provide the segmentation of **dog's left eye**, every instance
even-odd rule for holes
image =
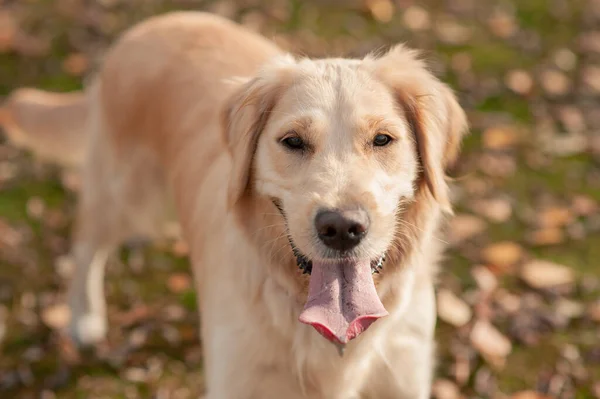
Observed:
[[[392,140],[392,137],[386,134],[377,134],[373,140],[373,145],[378,146],[385,146],[389,144]]]
[[[292,150],[301,150],[305,149],[306,146],[304,142],[300,137],[296,136],[291,136],[286,138],[281,141],[286,147]]]

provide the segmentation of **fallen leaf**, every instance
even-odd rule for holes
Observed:
[[[457,245],[462,242],[480,234],[487,228],[487,224],[479,217],[467,214],[457,214],[451,221],[449,226],[448,239],[452,245]]]
[[[118,324],[127,327],[135,325],[140,323],[154,316],[154,310],[148,306],[144,305],[134,305],[132,308],[125,312],[117,314],[115,317]]]
[[[507,178],[513,176],[517,170],[517,165],[515,157],[510,154],[494,153],[488,152],[480,155],[478,165],[480,170],[487,175],[493,177]]]
[[[582,195],[577,195],[573,197],[571,206],[575,214],[579,216],[590,216],[598,211],[598,205],[596,201],[592,198],[588,196]]]
[[[80,53],[71,53],[63,62],[62,67],[65,72],[70,75],[75,76],[81,76],[88,70],[90,66],[90,62],[88,57],[84,54]]]
[[[572,213],[570,209],[566,207],[550,207],[552,208],[547,208],[538,213],[538,225],[542,227],[550,228],[557,227],[562,227],[566,225],[572,221],[573,217]]]
[[[592,393],[595,397],[595,398],[600,399],[600,382],[596,382],[598,383],[594,383],[591,389]]]
[[[587,136],[583,134],[560,134],[552,137],[545,141],[544,150],[548,153],[558,156],[566,157],[583,153],[589,148],[589,141]]]
[[[7,10],[0,10],[0,53],[6,52],[12,49],[15,38],[17,34],[17,30],[18,26],[13,14]]]
[[[585,118],[581,111],[578,107],[572,106],[565,106],[560,108],[558,112],[558,116],[561,122],[569,133],[573,133],[575,134],[582,133],[587,129],[586,125]]]
[[[568,93],[571,87],[571,82],[567,76],[563,73],[555,70],[546,70],[541,74],[540,79],[542,88],[546,91],[546,93],[552,96],[560,96],[564,95]]]
[[[556,245],[564,242],[565,238],[564,232],[558,228],[546,228],[531,232],[526,236],[526,240],[532,244],[541,246]]]
[[[59,304],[48,307],[42,311],[41,318],[45,325],[52,329],[59,330],[66,328],[70,320],[70,312],[69,307],[65,304]]]
[[[173,254],[179,257],[183,257],[188,255],[189,253],[189,247],[185,241],[181,240],[177,240],[173,243],[172,250]]]
[[[508,88],[516,93],[523,95],[526,95],[530,93],[533,87],[533,80],[531,76],[527,71],[518,69],[517,70],[513,70],[508,73],[505,78],[505,83]]]
[[[56,258],[54,265],[55,270],[58,275],[62,278],[66,280],[71,278],[76,266],[74,258],[70,255],[64,255]]]
[[[572,319],[578,318],[584,315],[585,311],[585,307],[580,303],[570,299],[564,298],[559,298],[554,305],[554,310],[559,316],[569,320]]]
[[[576,67],[577,63],[577,56],[570,49],[566,48],[558,49],[554,54],[554,62],[558,67],[564,71],[572,71]]]
[[[501,150],[513,147],[519,142],[519,135],[516,129],[510,126],[497,126],[484,130],[482,137],[482,143],[485,148],[495,150]]]
[[[498,280],[494,274],[485,266],[478,265],[471,269],[471,274],[475,281],[481,292],[487,295],[493,292],[498,286]]]
[[[436,22],[435,26],[439,40],[445,43],[453,45],[459,45],[464,43],[470,39],[472,34],[471,29],[463,24],[458,22],[453,19],[448,18],[444,18]]]
[[[597,301],[589,305],[586,311],[586,313],[589,319],[595,322],[600,323],[600,300]]]
[[[542,394],[535,391],[528,390],[526,391],[522,391],[515,393],[509,397],[511,398],[509,399],[553,399],[550,397]]]
[[[131,382],[138,383],[142,383],[146,382],[147,378],[147,373],[145,369],[138,367],[133,367],[126,369],[124,372],[124,378],[127,380]]]
[[[494,35],[500,38],[505,39],[509,38],[515,34],[518,28],[514,16],[503,12],[496,12],[487,21],[491,31]]]
[[[6,335],[7,329],[7,324],[6,322],[9,314],[8,310],[4,305],[0,305],[0,345],[2,344]]]
[[[543,260],[533,260],[524,264],[521,269],[520,274],[521,279],[531,287],[538,289],[546,289],[574,283],[575,277],[573,270],[566,266]]]
[[[591,32],[587,32],[581,35],[578,40],[580,48],[585,52],[591,52],[600,53],[600,32],[596,31]]]
[[[495,243],[483,249],[481,256],[484,261],[488,263],[499,267],[505,270],[510,270],[514,265],[520,261],[523,256],[523,249],[519,244],[509,241],[504,241]]]
[[[439,318],[447,323],[457,327],[461,327],[467,324],[471,320],[472,312],[469,306],[465,302],[450,291],[446,289],[440,289],[437,296],[437,309]]]
[[[38,197],[31,197],[27,202],[26,206],[27,208],[27,212],[28,216],[35,220],[40,220],[44,213],[45,208],[45,204],[42,198]]]
[[[431,22],[429,14],[425,9],[416,5],[412,5],[405,10],[403,16],[403,21],[407,28],[413,31],[421,31],[429,29],[431,25]]]
[[[191,279],[189,275],[182,273],[175,273],[168,278],[167,285],[170,291],[174,293],[181,293],[187,290],[191,287]]]
[[[496,223],[502,223],[508,221],[512,215],[512,205],[508,199],[497,197],[499,198],[494,198],[478,200],[471,203],[471,207],[474,212],[485,217],[489,220]]]
[[[586,66],[581,70],[582,81],[593,91],[597,93],[600,92],[600,67],[596,66]]]
[[[433,396],[437,399],[460,399],[460,392],[458,386],[453,382],[449,380],[445,379],[437,379],[432,386],[432,392]]]
[[[504,289],[498,289],[494,294],[495,301],[506,313],[511,314],[515,314],[520,310],[521,306],[521,298],[517,295],[513,294],[509,292]]]
[[[385,23],[389,22],[392,18],[395,10],[394,4],[389,0],[366,0],[366,7],[373,17],[375,19],[380,22]]]
[[[468,72],[472,69],[472,57],[469,53],[465,52],[458,52],[452,56],[451,63],[451,68],[456,72],[460,74],[464,74]]]
[[[18,247],[22,243],[23,237],[21,233],[6,222],[0,218],[0,248],[10,249],[14,249]]]
[[[482,356],[489,363],[496,368],[501,368],[504,366],[506,357],[512,352],[512,345],[510,340],[499,331],[490,323],[486,321],[479,320],[474,325],[471,332],[470,337],[471,344]]]

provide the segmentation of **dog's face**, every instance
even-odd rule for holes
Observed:
[[[398,234],[398,210],[415,198],[416,190],[427,188],[443,207],[448,208],[444,171],[446,164],[454,158],[459,139],[465,127],[465,116],[449,90],[426,71],[410,51],[399,47],[379,59],[349,60],[339,59],[294,61],[286,59],[265,69],[261,75],[247,84],[234,96],[225,113],[227,137],[235,159],[229,195],[232,204],[244,195],[257,195],[271,199],[282,215],[291,244],[298,255],[311,263],[313,270],[309,287],[309,298],[301,320],[312,325],[329,339],[344,344],[365,329],[378,317],[386,314],[378,299],[371,276]],[[254,193],[247,193],[250,184]]]
[[[376,259],[382,256],[391,243],[395,230],[395,211],[403,199],[412,199],[417,171],[417,159],[414,140],[406,120],[389,89],[382,83],[376,80],[356,62],[343,61],[308,61],[297,65],[297,74],[277,100],[258,142],[254,162],[254,182],[256,192],[276,200],[286,218],[289,235],[297,249],[311,261],[343,258]],[[341,231],[346,226],[349,233]]]

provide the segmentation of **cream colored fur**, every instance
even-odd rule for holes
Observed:
[[[15,92],[0,114],[6,133],[19,144],[39,152],[40,136],[66,145],[45,147],[45,158],[69,164],[81,163],[83,182],[73,246],[77,269],[70,289],[71,334],[84,345],[103,339],[107,328],[103,287],[103,271],[106,258],[121,242],[134,235],[157,236],[174,212],[191,250],[191,260],[199,302],[205,358],[206,398],[342,398],[428,398],[431,386],[435,320],[434,277],[442,247],[437,236],[442,213],[450,210],[444,171],[457,156],[460,139],[466,129],[465,116],[449,89],[432,76],[414,52],[400,45],[384,55],[362,59],[297,60],[263,38],[217,16],[189,12],[155,17],[127,31],[106,55],[103,67],[85,94],[57,95],[34,90]],[[388,258],[382,273],[374,277],[380,298],[390,313],[349,344],[343,356],[317,332],[297,320],[306,299],[307,277],[300,274],[286,237],[288,233],[304,253],[312,258],[324,257],[325,251],[314,238],[312,223],[317,210],[324,207],[343,208],[362,205],[370,214],[371,230],[357,251],[360,257],[376,257],[387,250]],[[304,154],[292,153],[281,145],[281,139],[291,133],[311,142],[311,149]],[[384,132],[395,139],[388,147],[376,148],[371,145],[373,135]],[[288,219],[287,228],[271,199],[279,200]]]

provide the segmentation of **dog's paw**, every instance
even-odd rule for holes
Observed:
[[[89,313],[87,314],[83,314],[72,319],[69,330],[71,337],[78,345],[83,347],[95,344],[105,339],[107,332],[107,321],[104,315]]]

